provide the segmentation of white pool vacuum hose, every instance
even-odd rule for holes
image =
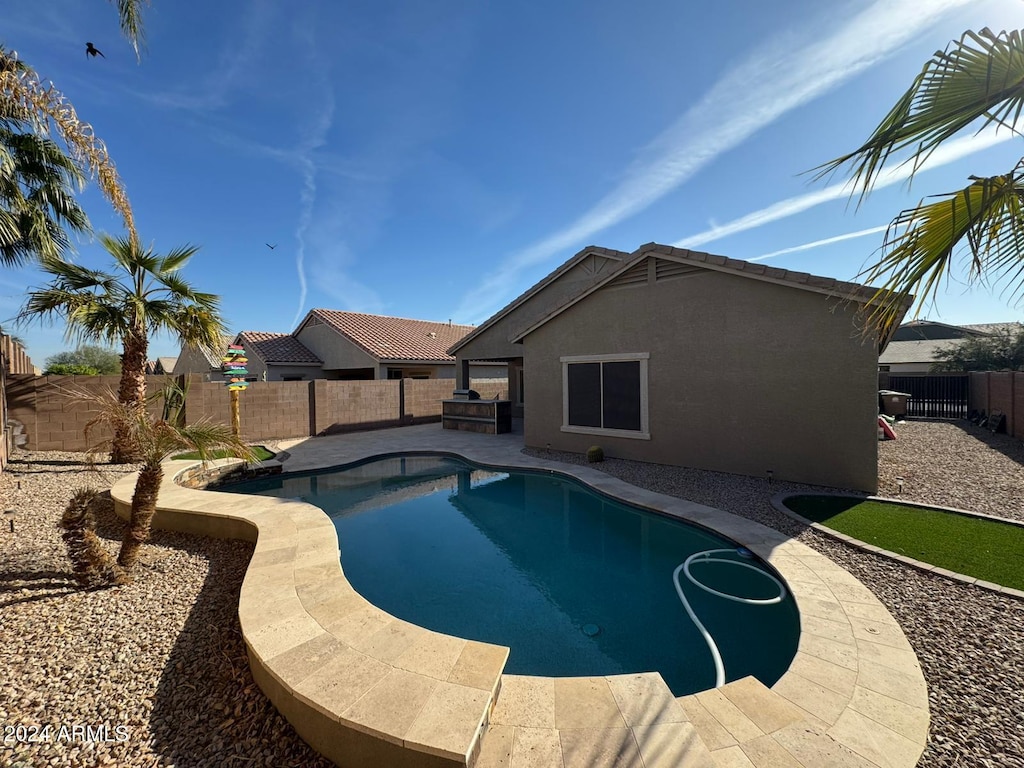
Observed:
[[[683,606],[710,649],[714,663],[716,676],[715,689],[725,684],[725,669],[719,650],[711,635],[696,615],[688,601],[680,585],[679,574],[681,570],[690,582],[707,592],[722,598],[750,605],[767,605],[778,604],[785,598],[787,591],[783,583],[769,572],[753,564],[733,559],[711,556],[716,554],[729,553],[742,555],[746,549],[713,549],[694,553],[674,570],[673,580],[676,591]],[[723,563],[747,568],[765,576],[775,583],[780,593],[774,597],[761,599],[740,597],[714,589],[704,584],[692,575],[689,568],[694,561],[702,563]]]

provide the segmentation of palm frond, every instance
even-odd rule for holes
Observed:
[[[91,126],[80,119],[72,104],[52,83],[44,84],[33,69],[19,60],[16,53],[0,48],[0,114],[31,125],[34,131],[46,135],[53,127],[60,136],[77,166],[96,178],[101,192],[121,216],[131,239],[138,239],[133,213],[123,184],[103,142],[96,137]]]
[[[148,412],[144,406],[120,403],[115,392],[109,389],[100,392],[74,391],[70,395],[75,401],[87,404],[94,415],[85,425],[86,438],[92,456],[110,450],[112,439],[100,435],[116,433],[119,429],[129,435],[138,448],[142,463],[147,466],[156,466],[173,454],[182,451],[196,451],[203,461],[211,460],[216,450],[227,449],[246,462],[256,461],[254,450],[233,434],[230,426],[205,419],[186,425],[179,425]]]
[[[116,0],[121,31],[124,36],[128,39],[136,53],[137,58],[141,59],[141,49],[145,49],[145,38],[142,20],[142,5],[150,5],[150,0]]]
[[[983,128],[993,123],[1012,132],[1024,106],[1024,48],[1020,32],[1016,30],[995,34],[986,28],[977,33],[969,31],[942,51],[936,52],[910,87],[862,146],[815,169],[819,179],[850,163],[855,192],[859,187],[861,198],[869,192],[882,168],[894,152],[914,148],[908,160],[914,173],[939,144],[978,120]]]
[[[900,315],[907,298],[916,293],[920,301],[934,299],[943,283],[949,279],[961,253],[968,255],[967,274],[969,281],[984,275],[1006,285],[1016,300],[1024,295],[1024,161],[1020,162],[1009,174],[984,178],[972,178],[972,183],[963,189],[904,211],[889,225],[882,248],[882,257],[858,276],[871,284],[882,281],[871,307],[870,321],[877,326],[887,325]]]

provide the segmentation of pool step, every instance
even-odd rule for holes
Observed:
[[[677,700],[657,673],[581,678],[545,678],[503,674],[500,693],[475,761],[470,768],[603,768],[715,768],[713,757]]]

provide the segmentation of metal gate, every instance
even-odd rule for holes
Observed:
[[[895,374],[889,373],[887,389],[911,394],[908,403],[908,416],[927,417],[961,418],[966,417],[968,410],[968,373],[947,373]]]

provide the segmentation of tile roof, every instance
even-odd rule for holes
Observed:
[[[1009,322],[990,323],[974,324],[964,324],[959,327],[987,334],[993,334],[1003,332],[1017,333],[1024,329],[1024,325],[1016,321]]]
[[[942,339],[938,340],[913,340],[891,341],[879,357],[879,364],[896,364],[923,363],[932,364],[936,362],[935,353],[940,351],[954,348],[963,343],[964,339]]]
[[[455,358],[447,353],[448,349],[474,330],[474,326],[445,323],[322,309],[312,309],[303,326],[314,318],[328,325],[379,360],[400,360],[440,362],[452,362]]]
[[[220,369],[221,361],[225,354],[228,347],[233,341],[233,337],[228,335],[222,335],[221,339],[221,343],[216,350],[212,350],[200,349],[202,355],[207,361],[211,368]]]
[[[265,364],[298,364],[319,365],[323,362],[296,338],[292,334],[248,331],[243,331],[238,336],[247,352],[259,357]]]

